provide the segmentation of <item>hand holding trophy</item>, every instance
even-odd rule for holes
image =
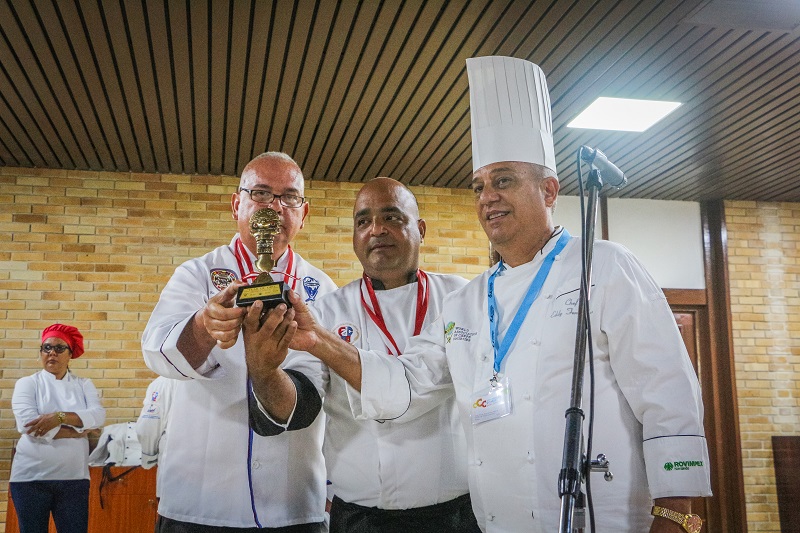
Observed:
[[[251,233],[256,240],[257,258],[255,269],[260,273],[253,284],[240,287],[237,293],[236,304],[239,307],[249,306],[256,301],[261,300],[264,304],[264,311],[283,303],[290,307],[288,293],[289,289],[283,281],[273,281],[270,272],[277,262],[272,260],[274,238],[280,231],[280,222],[278,213],[270,208],[264,208],[255,212],[251,217],[249,222]]]

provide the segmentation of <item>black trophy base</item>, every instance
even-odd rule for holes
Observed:
[[[289,288],[282,280],[277,282],[257,283],[240,287],[237,292],[236,301],[236,306],[241,307],[247,307],[259,300],[263,302],[265,311],[274,307],[282,303],[286,304],[287,308],[291,306],[289,299]]]

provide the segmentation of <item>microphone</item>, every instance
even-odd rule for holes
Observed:
[[[623,187],[627,182],[625,175],[619,168],[609,161],[605,154],[598,149],[593,149],[584,145],[580,149],[581,159],[589,164],[594,168],[599,171],[607,184],[614,187],[619,188]]]

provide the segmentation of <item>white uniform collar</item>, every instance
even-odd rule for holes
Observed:
[[[53,382],[66,382],[71,381],[71,371],[68,369],[64,377],[60,380],[56,379],[55,375],[43,369],[40,372],[45,380],[49,380]]]
[[[551,250],[555,247],[564,228],[563,226],[556,226],[556,227],[546,243],[534,256],[530,261],[513,267],[503,262],[504,269],[510,272],[516,269],[524,269],[540,264]],[[497,266],[499,267],[499,262]]]

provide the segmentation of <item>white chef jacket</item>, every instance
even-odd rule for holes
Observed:
[[[118,466],[141,466],[142,449],[137,437],[134,421],[109,425],[105,427],[94,450],[90,454],[88,459],[91,466],[113,465]]]
[[[100,403],[96,389],[90,379],[77,377],[69,370],[60,381],[50,372],[42,370],[32,375],[20,378],[15,386],[12,398],[12,406],[18,430],[21,435],[12,464],[10,482],[89,479],[88,459],[89,451],[88,438],[75,438],[53,439],[61,426],[56,427],[41,437],[27,435],[25,424],[41,415],[60,411],[77,413],[84,426],[75,429],[80,432],[102,426],[105,420],[105,411]]]
[[[233,347],[226,350],[215,347],[204,364],[195,371],[178,350],[177,341],[186,325],[208,300],[235,279],[251,279],[250,271],[256,257],[241,245],[237,234],[228,246],[222,246],[200,258],[190,260],[178,267],[164,289],[143,334],[142,343],[145,362],[157,374],[179,380],[175,388],[166,440],[167,454],[159,463],[161,490],[158,514],[179,521],[225,527],[276,527],[324,521],[325,470],[320,451],[323,428],[322,416],[308,428],[272,437],[260,437],[251,431],[248,421],[248,380],[242,336]],[[274,279],[286,282],[308,302],[336,288],[328,276],[288,249],[274,270],[288,274],[273,274]]]
[[[149,385],[143,403],[143,407],[135,426],[136,434],[142,448],[142,459],[141,464],[144,469],[150,469],[158,463],[159,459],[166,456],[166,440],[165,435],[175,387],[177,380],[159,376]],[[163,469],[157,469],[156,477],[156,496],[161,497],[161,478],[163,474]]]
[[[361,349],[362,373],[361,406],[353,401],[354,414],[364,418],[414,417],[454,391],[469,447],[469,482],[473,506],[480,526],[488,532],[551,532],[557,530],[560,514],[557,481],[562,459],[565,412],[570,402],[580,271],[580,239],[573,239],[559,255],[501,367],[501,375],[510,377],[513,414],[474,426],[470,418],[477,392],[488,387],[494,360],[488,323],[487,280],[494,267],[445,299],[443,314],[408,345],[404,357],[394,360]],[[593,454],[606,453],[615,477],[609,484],[596,475],[592,481],[597,530],[638,533],[649,530],[651,498],[674,496],[707,496],[711,494],[708,456],[703,426],[703,408],[698,382],[663,292],[628,250],[607,240],[595,243],[590,308],[596,382],[596,415]],[[495,289],[500,312],[500,336],[501,340],[544,257],[555,246],[555,238],[530,263],[510,268],[496,278]],[[588,364],[583,408],[588,414]]]
[[[348,395],[359,395],[346,381],[321,364],[321,373],[308,376],[317,386],[324,399],[324,410],[328,416],[323,450],[333,494],[347,502],[384,509],[406,509],[432,505],[452,500],[468,492],[466,465],[466,442],[452,397],[415,419],[404,423],[390,421],[356,420],[352,415]],[[378,328],[365,311],[361,302],[361,280],[357,280],[322,298],[311,306],[318,322],[358,348],[371,348],[379,351],[382,357],[396,357],[389,354]],[[394,289],[375,291],[387,327],[402,353],[408,339],[413,335],[417,300],[418,283],[411,283]],[[429,291],[428,308],[423,327],[432,322],[439,315],[445,295],[467,284],[467,280],[457,276],[427,273]]]
[[[176,381],[159,375],[148,387],[143,402],[143,407],[135,425],[135,429],[138,440],[142,448],[142,467],[146,469],[151,468],[158,463],[159,457],[164,455],[166,450],[161,441],[167,442],[163,437],[166,431]]]

